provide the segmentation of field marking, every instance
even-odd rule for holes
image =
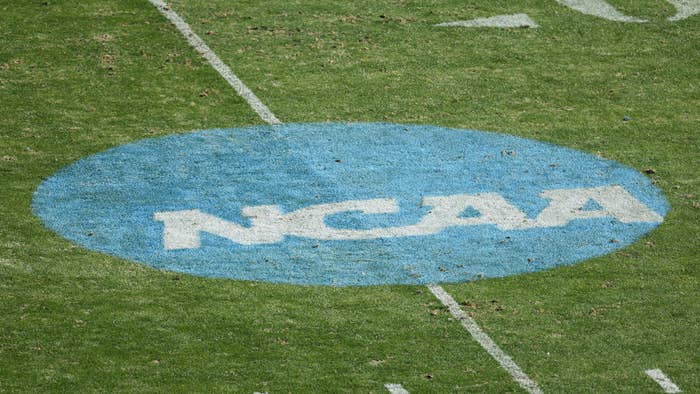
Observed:
[[[639,23],[645,23],[647,20],[634,17],[628,16],[620,12],[604,0],[557,0],[558,3],[585,14],[595,16],[612,21]]]
[[[518,28],[522,27],[537,28],[540,26],[526,14],[520,13],[521,14],[499,15],[491,17],[468,20],[449,22],[435,24],[434,27],[488,27],[511,28]]]
[[[666,0],[676,7],[677,14],[673,16],[668,18],[669,21],[679,21],[700,13],[700,0]]]
[[[345,212],[360,212],[364,214],[394,214],[400,212],[398,200],[390,198],[345,201],[312,205],[285,213],[276,205],[244,206],[241,211],[243,216],[250,218],[251,226],[247,227],[201,211],[199,209],[155,212],[152,219],[163,222],[163,245],[165,250],[182,249],[196,249],[201,247],[200,233],[204,232],[216,235],[242,245],[267,244],[282,242],[286,236],[324,240],[351,240],[423,236],[436,234],[449,227],[491,224],[502,230],[518,230],[564,226],[574,220],[612,217],[622,223],[649,222],[661,223],[664,218],[650,209],[619,185],[585,188],[544,190],[539,195],[551,201],[549,205],[540,212],[535,219],[528,219],[526,213],[511,204],[497,193],[465,194],[424,197],[419,205],[433,208],[416,223],[402,226],[382,227],[360,230],[335,228],[325,223],[328,217]],[[479,217],[462,218],[460,214],[469,208],[479,211]],[[584,210],[586,203],[594,201],[600,209]]]
[[[682,392],[679,387],[672,382],[660,369],[653,369],[651,370],[647,370],[644,372],[661,386],[665,393],[678,393]]]
[[[507,371],[520,386],[531,394],[539,394],[543,392],[534,381],[530,379],[516,363],[479,327],[477,323],[462,310],[454,299],[439,285],[431,285],[427,288],[449,309],[451,313],[483,348]]]
[[[250,106],[260,117],[261,119],[269,124],[282,124],[277,118],[260,100],[232,71],[208,46],[190,27],[187,23],[162,0],[148,0],[164,16],[176,27],[187,40],[189,44],[209,62],[212,66],[228,83]]]
[[[631,23],[646,23],[648,20],[626,15],[620,12],[605,0],[556,0],[559,4],[587,15],[595,16],[606,20]],[[486,27],[509,28],[527,27],[528,28],[537,28],[540,26],[525,13],[501,15],[490,17],[441,23],[432,25],[436,27]],[[674,22],[686,19],[700,13],[700,0],[665,0],[674,6],[676,10],[676,14],[666,19]]]
[[[409,394],[409,392],[403,388],[404,387],[400,384],[394,384],[388,383],[384,385],[387,390],[392,394]]]
[[[193,47],[208,59],[210,63],[248,103],[255,112],[265,121],[270,124],[278,124],[282,123],[231,71],[229,67],[222,62],[206,44],[203,40],[194,33],[186,22],[173,11],[162,0],[147,0],[152,4],[169,20],[173,23]],[[542,393],[537,384],[526,375],[508,355],[504,353],[492,339],[479,327],[477,323],[463,312],[451,296],[441,287],[437,285],[429,285],[429,289],[443,304],[449,308],[452,314],[470,333],[475,340],[527,391],[532,394],[538,394]]]

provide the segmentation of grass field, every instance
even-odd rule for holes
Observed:
[[[545,392],[662,392],[643,371],[660,367],[684,392],[700,392],[700,251],[700,14],[677,22],[666,20],[676,12],[669,2],[645,0],[610,0],[621,12],[650,20],[646,23],[619,23],[585,15],[549,0],[507,1],[209,1],[179,0],[169,3],[282,122],[352,121],[425,124],[508,133],[593,153],[646,173],[667,197],[672,208],[659,228],[623,250],[568,267],[526,275],[445,285],[447,291]],[[135,140],[197,130],[257,125],[264,123],[147,0],[0,1],[0,355],[0,392],[72,391],[181,392],[386,392],[385,383],[399,383],[410,392],[521,392],[520,386],[472,339],[425,286],[326,287],[284,285],[203,278],[161,271],[78,247],[44,227],[31,210],[32,196],[40,182],[77,159]],[[537,29],[437,28],[436,23],[525,12],[541,26]]]

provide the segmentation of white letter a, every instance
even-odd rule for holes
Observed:
[[[648,222],[660,222],[664,219],[635,198],[620,185],[589,188],[546,190],[540,196],[550,199],[551,203],[540,213],[531,227],[546,227],[563,226],[575,219],[586,219],[604,217],[612,217],[623,223]],[[585,210],[585,205],[590,201],[595,201],[602,208],[593,210]]]

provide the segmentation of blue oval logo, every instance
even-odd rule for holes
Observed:
[[[35,193],[33,209],[46,226],[81,246],[158,268],[202,276],[292,284],[337,286],[461,282],[488,277],[499,277],[569,265],[626,246],[661,223],[669,207],[661,192],[639,173],[620,164],[574,150],[502,134],[414,125],[321,123],[210,130],[139,141],[102,152],[69,165],[41,184]]]

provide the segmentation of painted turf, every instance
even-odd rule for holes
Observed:
[[[590,15],[610,21],[632,23],[646,23],[648,20],[626,15],[617,10],[613,5],[603,0],[557,0],[558,3],[583,14]],[[436,27],[486,27],[509,28],[537,28],[540,26],[526,14],[517,14],[499,15],[491,17],[457,21],[435,24]],[[676,9],[676,15],[667,18],[667,20],[674,22],[683,20],[700,13],[700,0],[668,0]]]
[[[324,218],[328,227],[359,230],[408,225],[418,222],[431,207],[420,205],[423,197],[462,194],[497,193],[532,218],[549,204],[540,194],[544,190],[619,185],[661,217],[669,208],[661,192],[635,170],[584,153],[526,139],[499,134],[434,127],[387,124],[291,124],[195,132],[139,141],[96,154],[66,167],[41,184],[35,193],[33,210],[47,226],[68,239],[87,248],[164,269],[196,275],[295,284],[336,286],[460,282],[532,272],[577,262],[621,248],[657,226],[658,222],[622,223],[609,217],[572,221],[565,226],[506,231],[488,224],[447,228],[429,235],[353,240],[327,240],[289,236],[276,243],[244,245],[202,231],[200,248],[165,250],[163,222],[153,219],[156,212],[196,209],[241,226],[250,226],[250,218],[242,216],[243,207],[273,205],[285,213],[318,204],[382,198],[397,199],[400,212],[389,214],[338,213]],[[479,215],[466,209],[464,216]]]
[[[657,383],[662,389],[666,393],[680,393],[683,391],[675,384],[664,374],[662,370],[658,369],[653,369],[651,370],[646,370],[645,373]]]

